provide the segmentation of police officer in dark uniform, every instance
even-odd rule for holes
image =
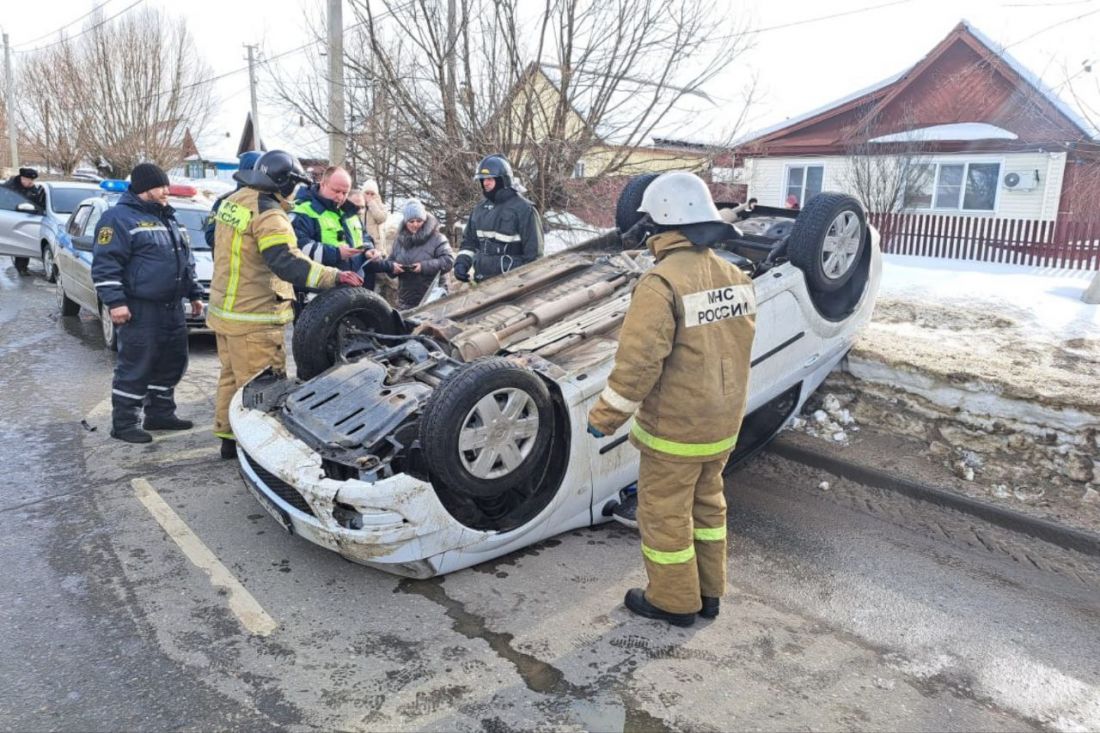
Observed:
[[[1,185],[20,194],[36,207],[36,213],[41,214],[45,212],[46,196],[43,187],[35,183],[38,173],[36,169],[23,166],[16,175],[4,181]],[[28,274],[29,257],[12,256],[12,260],[18,273],[22,275]]]
[[[240,190],[242,184],[238,182],[235,189],[220,196],[215,200],[209,217],[204,228],[204,237],[208,247],[213,249],[215,241],[216,220],[215,216],[221,203],[232,194]],[[238,156],[239,164],[238,171],[252,171],[256,162],[262,155],[262,151],[247,151]]]
[[[512,167],[502,155],[489,155],[478,164],[474,177],[481,184],[484,201],[477,205],[471,214],[463,235],[462,247],[455,259],[454,276],[461,281],[480,282],[535,260],[543,255],[543,236],[540,218],[532,203],[519,194],[514,188]]]
[[[197,280],[187,230],[176,221],[173,208],[167,204],[170,183],[165,172],[152,163],[141,163],[132,172],[129,190],[101,217],[96,231],[92,277],[98,296],[107,307],[118,331],[118,354],[112,387],[112,437],[131,443],[150,443],[153,437],[145,430],[182,430],[192,428],[192,421],[177,418],[174,390],[186,370],[188,359],[187,329],[182,301],[188,298],[194,318],[202,314],[202,289]],[[144,422],[140,423],[143,406]]]

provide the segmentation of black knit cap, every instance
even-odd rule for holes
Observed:
[[[21,167],[19,170],[19,176],[34,179],[38,178],[38,173],[36,169],[28,167]]]
[[[136,195],[157,187],[170,185],[167,174],[159,167],[151,163],[141,163],[134,168],[131,174],[130,191]]]

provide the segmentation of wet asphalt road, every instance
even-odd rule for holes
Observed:
[[[643,579],[635,534],[611,525],[573,532],[524,551],[441,579],[408,581],[358,566],[282,532],[253,500],[209,436],[216,357],[210,337],[192,337],[192,367],[180,391],[181,413],[200,422],[196,429],[137,448],[106,437],[112,355],[103,349],[95,318],[59,319],[50,286],[40,276],[18,277],[6,258],[0,261],[0,461],[9,471],[0,501],[0,605],[0,728],[7,730],[225,729],[636,730],[822,729],[1001,730],[1100,728],[1100,588],[1095,563],[933,509],[839,485],[828,494],[813,490],[819,477],[768,456],[731,476],[731,592],[717,621],[682,630],[630,617],[620,605],[623,592]],[[144,478],[278,624],[271,636],[250,635],[230,610],[227,594],[190,562],[136,497],[131,481]]]

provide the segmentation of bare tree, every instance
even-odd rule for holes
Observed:
[[[934,170],[926,161],[929,145],[920,133],[917,113],[907,109],[903,114],[889,121],[883,121],[876,115],[867,118],[847,134],[850,142],[846,147],[847,157],[840,178],[846,189],[859,199],[867,211],[877,213],[893,213],[913,204],[912,199],[922,194],[933,179]]]
[[[29,158],[43,163],[47,169],[56,168],[69,175],[77,166],[85,154],[80,139],[85,117],[96,110],[81,107],[84,101],[80,93],[81,76],[76,72],[81,67],[74,55],[75,51],[72,43],[66,41],[42,50],[24,59],[19,69],[18,90],[18,116],[20,124],[21,144]]]
[[[627,173],[655,132],[668,123],[747,47],[747,36],[735,26],[725,5],[709,0],[686,0],[673,4],[653,0],[548,0],[540,7],[511,0],[350,0],[355,23],[345,37],[345,92],[349,105],[356,167],[388,184],[391,195],[419,195],[452,218],[474,203],[479,193],[469,180],[474,164],[486,153],[508,154],[527,186],[529,195],[542,210],[567,205],[572,190],[567,184],[580,160],[590,163],[589,181]],[[325,72],[319,62],[308,88],[275,73],[277,94],[284,104],[329,131]]]
[[[204,81],[211,76],[209,68],[200,58],[184,19],[171,17],[157,9],[143,9],[101,25],[92,16],[90,30],[78,39],[73,58],[80,76],[79,101],[85,112],[81,122],[81,141],[87,152],[109,168],[113,176],[124,177],[141,161],[154,162],[165,168],[176,166],[183,157],[182,140],[188,127],[197,137],[207,124],[210,111],[210,88]]]

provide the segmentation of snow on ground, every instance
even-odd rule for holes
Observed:
[[[833,443],[847,445],[860,425],[924,442],[927,457],[942,464],[964,482],[976,482],[970,493],[1040,509],[1042,514],[1100,530],[1100,306],[1084,304],[1080,299],[1096,273],[887,255],[873,321],[861,335],[842,370],[834,373],[794,427]]]

